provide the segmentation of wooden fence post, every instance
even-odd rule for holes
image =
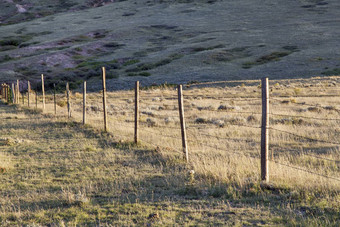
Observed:
[[[5,91],[4,88],[4,84],[1,84],[1,98],[3,101],[5,94],[4,96]]]
[[[57,114],[57,110],[56,95],[56,87],[54,82],[53,86],[54,90],[53,89],[54,93],[54,108],[55,116]]]
[[[41,78],[42,88],[42,96],[43,110],[45,110],[45,96],[44,81],[44,76],[45,75],[41,74]]]
[[[35,94],[36,108],[37,110],[38,106],[38,98],[37,85],[36,87]]]
[[[107,114],[106,103],[106,74],[105,67],[102,67],[102,77],[103,93],[103,103],[104,119],[104,131],[107,132],[108,130]]]
[[[11,102],[12,104],[15,103],[16,98],[15,91],[15,86],[13,82],[11,85]]]
[[[14,91],[13,89],[14,96],[13,103],[17,104],[18,97],[17,96],[17,88],[18,90],[16,83],[14,85]]]
[[[71,110],[70,95],[69,84],[68,81],[66,85],[67,99],[67,104],[68,118],[71,118]]]
[[[264,182],[269,182],[269,168],[268,170],[269,162],[268,156],[269,146],[269,85],[268,78],[262,78],[261,82],[262,90],[262,116],[261,137],[261,180],[266,181]]]
[[[9,84],[5,84],[5,100],[8,104],[9,102]]]
[[[83,125],[87,124],[86,123],[86,81],[84,81],[83,84]]]
[[[19,84],[19,80],[17,80],[16,83],[16,103],[19,104],[20,100],[20,95]]]
[[[181,127],[182,145],[184,156],[187,162],[189,161],[188,152],[187,142],[186,131],[184,113],[183,100],[182,85],[178,85],[178,96],[179,114]]]
[[[138,136],[139,120],[139,81],[136,81],[135,84],[135,126],[134,143],[137,144],[138,144],[138,138],[139,140]]]
[[[30,107],[30,96],[31,90],[31,86],[29,81],[27,81],[28,89],[28,94],[27,92],[28,98],[28,107]]]
[[[19,92],[18,91],[19,89],[17,84],[13,85],[15,86],[14,93],[15,91],[15,103],[18,104],[19,104]]]
[[[10,86],[8,83],[7,88],[7,103],[10,103],[10,97],[11,95]]]

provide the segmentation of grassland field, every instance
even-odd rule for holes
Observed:
[[[127,90],[108,93],[109,133],[103,132],[102,96],[100,92],[88,93],[87,124],[82,126],[82,94],[76,91],[71,94],[72,119],[67,119],[66,98],[64,93],[57,94],[57,115],[54,114],[53,97],[48,89],[46,109],[42,110],[41,96],[38,97],[38,109],[33,101],[29,109],[26,104],[14,105],[1,102],[0,175],[0,222],[2,226],[229,226],[338,226],[340,206],[340,151],[338,141],[339,131],[337,124],[340,120],[339,86],[340,78],[335,76],[290,80],[270,80],[270,87],[270,181],[267,185],[260,181],[260,158],[261,90],[259,80],[230,82],[206,86],[194,84],[186,86],[184,92],[184,106],[189,146],[189,164],[183,160],[177,102],[177,92],[172,86],[154,87],[141,87],[140,140],[138,145],[133,144],[134,110],[134,91]]]

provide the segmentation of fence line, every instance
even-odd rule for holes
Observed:
[[[216,146],[215,147],[201,142],[200,143],[203,147],[207,147],[217,150],[222,151],[227,153],[224,154],[230,154],[230,153],[239,155],[243,155],[248,157],[256,159],[260,159],[260,156],[257,156],[253,154],[241,152],[237,152],[233,150],[229,150],[221,148],[220,148]]]
[[[291,102],[292,104],[305,106],[314,107],[323,108],[321,105],[317,104],[308,104],[304,102]],[[273,100],[281,102],[284,100],[280,100],[275,98],[271,98],[271,100]]]
[[[253,112],[241,111],[225,110],[222,109],[218,110],[202,109],[198,111],[203,111],[218,112],[216,113],[220,112],[233,114],[247,114],[258,115],[262,115],[262,113]]]
[[[162,133],[159,133],[159,135],[166,137],[175,139],[180,140],[182,139],[180,138],[175,136]],[[145,128],[141,128],[138,130],[143,131],[150,133],[155,134],[155,133],[149,130],[146,130]]]
[[[340,160],[336,160],[322,157],[318,156],[305,153],[302,153],[303,155],[310,156],[315,158],[324,160],[334,162],[339,162],[340,164]]]
[[[289,165],[284,163],[276,162],[278,161],[273,160],[274,163],[284,166],[295,169],[301,171],[306,172],[311,174],[320,176],[326,178],[338,181],[340,182],[340,179],[338,178],[333,177],[325,175],[318,173],[308,170],[298,167]]]
[[[250,141],[249,139],[239,138],[231,138],[216,136],[208,134],[198,132],[199,134],[197,135],[201,135],[206,136],[212,138],[214,138],[222,140],[240,141],[249,142],[260,143],[256,141]]]
[[[275,116],[291,117],[310,119],[317,120],[323,120],[328,121],[326,120],[333,121],[340,121],[340,118],[324,118],[310,117],[298,115],[288,115],[284,114],[270,113],[270,115]]]
[[[293,133],[287,131],[274,128],[271,127],[270,129],[273,129],[271,130],[282,132],[287,134],[292,135],[296,137],[302,138],[310,141],[325,143],[336,145],[340,145],[340,143],[328,141],[325,140],[312,138],[300,135]]]
[[[308,152],[301,150],[303,151],[288,149],[283,150],[286,152],[292,152],[296,153],[300,155],[303,155],[313,157],[317,159],[333,162],[340,162],[340,160],[338,160],[327,158],[312,154],[306,153]],[[275,145],[272,145],[271,148],[277,152],[281,152],[280,151],[279,149],[275,150]]]
[[[139,96],[140,100],[140,104],[138,112],[142,114],[148,115],[143,109],[148,107],[142,105],[159,105],[159,101],[164,107],[173,107],[173,110],[178,110],[179,106],[173,103],[167,104],[163,101],[176,101],[180,97],[179,93],[177,98],[175,95],[162,93],[160,96],[153,96],[151,92],[143,92],[142,88]],[[236,98],[230,97],[197,95],[191,94],[182,94],[183,98],[198,97],[209,99],[215,99],[221,101],[246,102],[259,102],[261,101],[260,97],[241,96]],[[206,147],[226,152],[226,149],[212,146],[200,141],[194,140],[189,140],[166,134],[162,132],[156,132],[160,136],[199,144]],[[106,96],[105,92],[106,88],[105,79],[105,68],[102,68],[103,80],[103,110],[97,110],[96,112],[104,113],[104,130],[108,132],[108,125],[106,117]],[[331,144],[336,145],[340,145],[340,143],[298,135],[294,133],[270,127],[268,129],[285,133],[311,141]],[[263,115],[263,113],[240,111],[217,110],[203,109],[196,109],[202,111],[209,111],[217,113]],[[45,109],[45,104],[55,104],[55,99],[46,99],[45,102],[44,88],[42,87],[43,96],[38,96],[39,94],[36,89],[35,92],[36,108],[38,103],[43,102],[43,109]],[[329,95],[309,96],[278,96],[269,99],[272,100],[282,102],[281,98],[304,98],[327,97],[340,97],[340,95]],[[339,119],[311,117],[297,115],[293,116],[286,114],[270,113],[270,116],[293,117],[297,117],[316,120],[321,120],[338,121]],[[227,83],[238,83],[245,82],[253,83],[261,82],[258,80],[254,80],[250,81],[221,81],[207,82],[188,85],[189,87],[194,86]],[[198,136],[204,136],[221,140],[228,140],[241,141],[255,143],[260,143],[256,141],[245,140],[224,137],[198,132]],[[329,179],[340,181],[340,179],[331,177],[313,172],[302,168],[278,162],[274,160],[272,161],[278,164],[282,165],[328,178]],[[133,99],[133,93],[129,94],[125,94],[122,96],[116,96],[108,95],[108,98],[119,98],[119,101],[126,101],[131,105],[134,103],[128,102],[129,98]],[[152,142],[139,139],[141,141],[152,146],[175,151],[182,154],[184,152],[177,149],[155,144]],[[59,96],[59,98],[70,100],[74,102],[73,104],[77,103],[78,98],[67,89],[69,92],[65,95]],[[210,126],[213,124],[200,124],[195,126],[190,125],[182,126],[182,134],[187,129],[199,128],[206,126]],[[260,159],[260,157],[256,155],[232,151],[228,150],[227,154],[231,153],[248,156],[252,158]],[[235,124],[231,126],[259,129],[262,127],[256,126],[239,124]],[[140,120],[136,120],[123,124],[118,120],[113,124],[127,127],[131,123],[135,123]],[[305,155],[329,161],[339,162],[339,160],[335,160],[313,155],[302,153]],[[319,104],[314,105],[305,103],[296,103],[292,102],[293,104],[310,106],[322,108]],[[192,108],[188,105],[184,105],[186,113],[195,110],[196,108]],[[149,133],[156,134],[152,131],[141,127],[139,130]],[[58,138],[60,140],[80,140],[76,138]],[[163,126],[170,129],[180,130],[180,127]],[[167,114],[165,117],[181,117],[178,115],[171,115]],[[164,118],[160,115],[153,115],[149,117]],[[28,118],[23,119],[12,119],[2,118],[5,120],[24,120]],[[159,100],[149,101],[153,98],[162,98]],[[97,139],[95,138],[83,138],[82,140],[93,139]],[[143,125],[147,125],[147,122],[139,122]],[[46,94],[54,94],[51,92],[47,91]],[[48,138],[42,138],[46,140],[53,140]],[[16,94],[16,98],[20,98],[20,96]],[[29,118],[30,120],[41,118]],[[120,111],[113,111],[113,113],[117,113]],[[156,126],[152,128],[163,128]],[[123,110],[120,112],[125,112],[128,110]],[[69,110],[71,107],[68,102]],[[184,144],[182,148],[187,147]],[[28,92],[28,96],[32,92]],[[123,138],[131,138],[127,136]],[[82,112],[85,112],[86,107]]]
[[[183,151],[179,151],[179,150],[173,148],[167,147],[160,145],[155,144],[148,141],[142,140],[144,139],[139,139],[140,141],[148,144],[154,146],[152,147],[159,148],[157,147],[162,148],[168,150],[172,150],[178,153],[183,154]]]

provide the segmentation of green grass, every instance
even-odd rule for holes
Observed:
[[[179,54],[173,54],[171,55],[170,55],[166,58],[155,62],[153,63],[142,63],[137,65],[136,67],[127,69],[126,68],[125,72],[132,73],[136,72],[145,71],[151,70],[156,68],[159,67],[169,64],[173,61],[179,59],[183,57],[183,55]],[[133,64],[137,63],[138,62],[134,62]]]
[[[340,68],[334,68],[333,70],[328,70],[321,73],[326,76],[340,75]]]
[[[291,54],[297,50],[290,50],[294,48],[289,46],[284,49],[289,50],[287,51],[281,51],[273,52],[267,55],[262,56],[257,59],[253,63],[252,61],[243,63],[243,68],[247,69],[257,65],[260,65],[275,61],[279,61],[282,58]]]

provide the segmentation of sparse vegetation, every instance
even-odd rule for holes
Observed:
[[[0,0],[0,75],[2,81],[21,79],[20,87],[25,90],[29,79],[33,89],[41,90],[40,73],[46,75],[45,88],[47,92],[47,110],[41,111],[41,94],[37,98],[39,108],[35,108],[35,92],[31,94],[31,108],[0,102],[0,226],[286,226],[339,226],[340,198],[339,171],[339,130],[337,126],[340,116],[339,91],[340,78],[339,57],[333,45],[337,43],[339,21],[333,17],[339,14],[336,1],[327,2],[318,0],[264,2],[211,0],[92,0],[52,1]],[[261,183],[259,154],[260,146],[261,106],[259,81],[239,81],[250,78],[257,79],[266,75],[272,79],[270,89],[270,151],[269,158],[270,184]],[[132,90],[109,92],[107,109],[109,122],[109,133],[102,132],[103,116],[100,73],[102,65],[106,67],[108,91],[132,88],[134,80],[141,80],[141,87],[139,143],[133,144],[134,94]],[[184,163],[183,157],[176,85],[187,82],[184,87],[184,106],[190,163]],[[82,102],[81,85],[85,79],[88,85],[87,125],[82,125]],[[66,119],[65,82],[70,82],[72,118]],[[198,82],[217,80],[237,80],[219,84],[220,88]],[[52,89],[56,83],[57,92],[57,116],[54,115]],[[298,80],[273,80],[298,75]],[[312,75],[333,76],[306,79]]]
[[[340,182],[277,164],[284,163],[306,169],[319,174],[339,178],[339,165],[331,160],[339,160],[340,154],[336,145],[312,141],[271,130],[271,140],[270,184],[262,184],[259,179],[259,147],[260,131],[257,127],[260,123],[260,90],[255,82],[244,82],[244,86],[205,88],[191,88],[183,91],[189,143],[190,164],[186,164],[182,159],[178,120],[176,93],[171,84],[141,89],[141,115],[140,142],[137,146],[133,144],[133,91],[108,92],[108,109],[111,134],[101,133],[102,113],[100,93],[88,93],[88,123],[85,127],[76,122],[82,119],[81,105],[82,96],[79,92],[72,95],[72,121],[65,119],[65,94],[58,94],[57,118],[53,116],[52,98],[43,114],[14,106],[0,107],[2,121],[0,126],[5,133],[0,140],[0,170],[1,202],[0,222],[4,225],[52,224],[65,225],[95,225],[99,220],[101,224],[124,225],[233,225],[237,224],[286,225],[320,225],[337,226],[338,220]],[[324,90],[320,79],[314,79],[313,86],[299,86],[301,81],[273,81],[274,88],[289,85],[286,89],[272,91],[271,112],[295,117],[271,115],[271,127],[322,140],[337,141],[337,130],[332,121],[326,121],[318,118],[332,119],[338,117],[338,97],[322,97],[323,94],[332,94],[337,91],[337,87],[328,87]],[[282,101],[289,100],[293,94],[296,101],[283,105]],[[322,108],[316,110],[309,108],[320,104]],[[13,210],[12,206],[20,206],[20,212]],[[301,96],[295,96],[298,87]],[[332,76],[331,81],[340,80]]]
[[[243,63],[243,68],[250,68],[254,66],[259,65],[265,64],[274,61],[278,61],[283,57],[287,56],[292,53],[287,51],[285,52],[274,52],[267,55],[265,55],[259,58],[254,62],[247,62]]]
[[[333,70],[329,70],[321,73],[324,75],[329,76],[336,75],[340,75],[340,68],[334,68]]]

